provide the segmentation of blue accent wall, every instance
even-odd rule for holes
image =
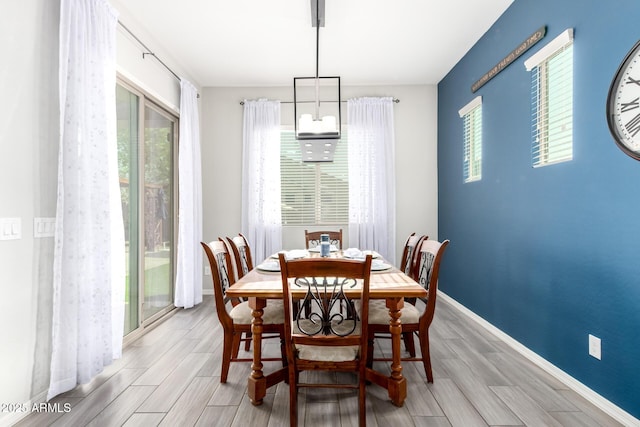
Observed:
[[[438,85],[438,131],[439,239],[451,239],[440,273],[440,287],[444,292],[544,358],[634,416],[640,419],[640,164],[617,148],[608,129],[605,112],[608,89],[618,66],[640,36],[640,3],[636,0],[517,0]],[[574,160],[541,168],[531,167],[531,76],[524,66],[524,61],[567,28],[574,28]],[[483,96],[483,160],[481,181],[463,184],[463,122],[457,111],[478,95]],[[473,94],[470,86],[542,25],[548,28],[544,38]],[[588,333],[602,339],[602,361],[588,355]]]

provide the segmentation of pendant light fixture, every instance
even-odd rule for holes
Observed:
[[[325,0],[310,0],[311,6],[312,26],[316,28],[316,71],[314,77],[294,77],[294,108],[295,134],[297,139],[306,141],[304,145],[308,147],[314,143],[307,140],[323,140],[322,145],[326,147],[326,139],[339,139],[341,126],[340,81],[340,77],[319,77],[319,39],[320,27],[325,25]],[[315,161],[325,160],[321,158]]]

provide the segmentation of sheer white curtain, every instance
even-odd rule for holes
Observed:
[[[189,82],[182,78],[181,83],[180,118],[179,164],[179,203],[177,261],[175,299],[174,304],[178,307],[190,308],[202,301],[202,255],[199,243],[202,239],[202,191],[199,118],[197,96],[197,89]]]
[[[390,262],[395,263],[395,232],[396,228],[395,195],[395,156],[393,99],[389,97],[379,98],[367,97],[347,100],[348,109],[349,179],[349,238],[350,246],[376,250]]]
[[[115,96],[116,58],[115,53],[117,13],[106,0],[62,0],[60,15],[60,58],[59,72],[60,94],[60,138],[58,172],[57,216],[55,238],[53,284],[53,313],[51,375],[48,399],[89,381],[114,359],[121,356],[124,316],[125,260],[124,230],[118,177]]]
[[[253,263],[260,263],[268,256],[282,248],[281,197],[280,164],[280,101],[262,100],[244,100],[243,133],[242,196],[242,230],[251,245]]]

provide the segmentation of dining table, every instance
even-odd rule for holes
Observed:
[[[409,276],[381,258],[377,253],[373,252],[374,257],[370,279],[370,299],[384,299],[389,312],[389,328],[392,344],[392,357],[389,375],[374,370],[366,379],[372,383],[387,389],[389,398],[394,405],[401,407],[407,395],[406,378],[402,376],[401,353],[402,332],[401,313],[405,298],[419,298],[427,296],[426,290]],[[227,289],[227,297],[246,299],[252,311],[252,335],[253,359],[248,382],[248,395],[253,405],[261,404],[268,388],[287,379],[287,367],[282,368],[267,374],[263,370],[262,355],[263,311],[269,300],[282,299],[282,282],[276,253],[252,270]],[[293,257],[321,258],[319,252],[301,250],[287,251]],[[361,290],[356,287],[343,290],[348,298],[359,298]],[[348,250],[332,250],[329,256],[335,258],[348,257]],[[292,297],[302,299],[306,291],[302,289],[292,289]]]

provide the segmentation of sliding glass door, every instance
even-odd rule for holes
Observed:
[[[138,241],[139,203],[137,179],[138,175],[139,135],[139,107],[140,97],[117,84],[116,90],[117,112],[118,159],[121,197],[125,232],[126,258],[125,309],[124,336],[137,328],[140,322],[138,291],[138,272],[139,268]]]
[[[144,248],[144,292],[143,319],[148,319],[165,309],[173,303],[174,251],[173,178],[173,151],[176,127],[175,120],[165,113],[150,105],[145,105],[144,112]]]
[[[122,203],[125,228],[127,276],[126,283],[125,335],[158,318],[173,308],[173,283],[175,263],[175,167],[177,132],[177,118],[165,109],[150,100],[141,92],[123,82],[119,82],[116,89],[118,129],[118,158]]]

